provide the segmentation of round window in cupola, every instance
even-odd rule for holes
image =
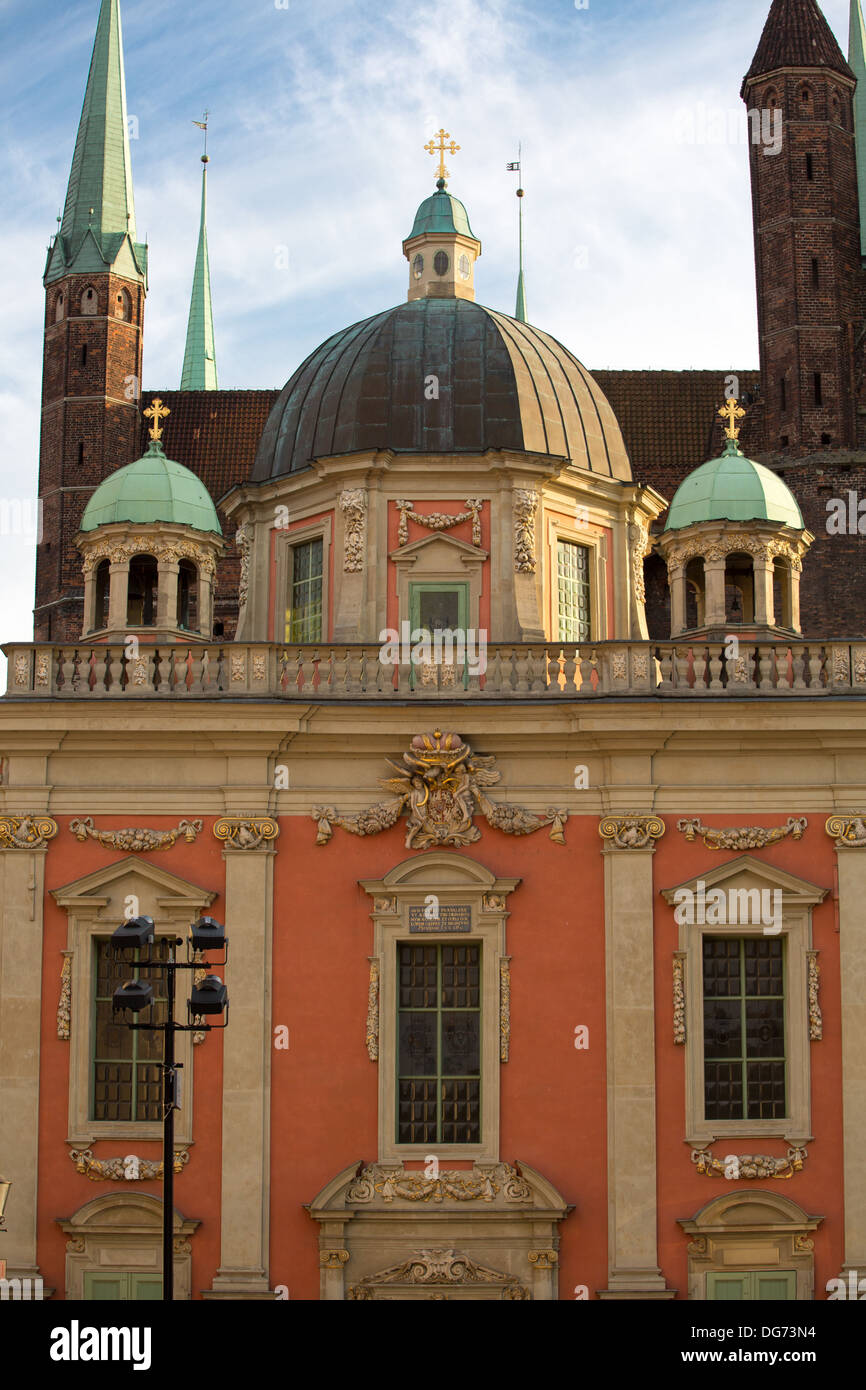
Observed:
[[[448,255],[444,251],[440,250],[435,253],[433,263],[433,267],[436,274],[441,277],[447,273],[450,263]]]

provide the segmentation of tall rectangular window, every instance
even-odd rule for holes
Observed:
[[[816,406],[821,406],[823,402],[822,383],[822,377],[820,372],[814,372],[814,402]]]
[[[559,625],[557,640],[564,642],[588,641],[591,637],[591,617],[589,571],[589,549],[585,545],[559,539],[557,543],[557,582]]]
[[[323,630],[323,541],[320,537],[292,548],[290,605],[287,614],[285,640],[289,642],[314,642],[322,640]]]
[[[412,1144],[473,1144],[481,1141],[481,944],[398,944],[397,1142]]]
[[[138,955],[115,960],[113,946],[107,939],[94,942],[95,983],[92,1026],[92,1085],[91,1118],[95,1120],[124,1121],[158,1121],[162,1119],[161,1090],[162,1034],[154,1032],[131,1030],[112,1010],[112,998],[115,990],[128,979],[144,978],[153,985],[154,1004],[137,1018],[137,1022],[160,1023],[165,1021],[167,1004],[166,972],[158,966],[145,968],[137,965]],[[158,941],[147,950],[161,959],[166,957],[167,943]]]
[[[780,397],[780,406],[783,411],[786,410],[787,404],[787,396],[786,381],[785,376],[779,379]]]
[[[783,943],[778,938],[715,938],[703,937],[703,994],[705,1119],[710,1120],[772,1120],[786,1117],[785,1003]]]

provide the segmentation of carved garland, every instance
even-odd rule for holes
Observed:
[[[398,546],[405,546],[408,541],[408,519],[427,529],[439,531],[449,529],[467,520],[472,519],[472,545],[481,546],[481,534],[480,513],[483,506],[483,499],[470,498],[465,501],[466,511],[456,514],[429,513],[425,515],[415,511],[413,502],[401,499],[394,501],[400,513],[400,519],[398,533]]]
[[[163,1160],[142,1159],[133,1154],[109,1159],[95,1159],[90,1149],[80,1150],[73,1149],[68,1154],[78,1172],[92,1181],[118,1180],[135,1181],[163,1180]],[[174,1173],[181,1173],[191,1158],[187,1149],[175,1150],[173,1165]]]
[[[375,1301],[377,1286],[410,1285],[443,1290],[467,1285],[499,1287],[501,1300],[527,1301],[530,1296],[516,1277],[477,1263],[466,1254],[452,1249],[417,1250],[402,1264],[393,1266],[377,1274],[365,1276],[358,1284],[350,1287],[347,1293],[348,1300]],[[432,1299],[447,1300],[447,1293],[440,1292],[429,1295]]]
[[[637,813],[635,814],[606,816],[600,821],[598,829],[601,837],[609,842],[613,848],[624,850],[644,849],[650,847],[665,833],[665,823],[657,816]]]
[[[81,843],[91,837],[105,847],[119,849],[129,852],[144,852],[171,848],[181,835],[186,843],[193,843],[202,828],[202,820],[182,820],[176,828],[168,831],[159,831],[143,828],[126,828],[115,831],[99,831],[95,829],[93,818],[71,820],[69,829]]]
[[[344,548],[344,572],[350,573],[363,571],[366,537],[367,493],[365,489],[343,489],[340,498],[340,503],[344,516],[345,535]]]
[[[685,952],[675,952],[673,959],[673,1005],[674,1027],[674,1044],[683,1045],[686,1041],[685,997],[684,976]]]
[[[510,998],[511,994],[510,963],[511,957],[503,955],[500,959],[500,1060],[503,1064],[509,1061],[511,1028],[510,1021]]]
[[[730,1174],[731,1178],[748,1180],[767,1179],[789,1179],[803,1168],[807,1155],[806,1149],[801,1147],[790,1147],[785,1158],[765,1155],[730,1155],[723,1159],[715,1157],[707,1150],[692,1152],[691,1158],[699,1174],[711,1177],[726,1177]]]
[[[218,840],[226,843],[229,848],[242,851],[255,850],[276,839],[280,833],[278,824],[272,817],[225,817],[218,820],[213,827],[213,833]]]
[[[379,1054],[379,998],[380,964],[378,958],[369,958],[369,964],[368,1007],[365,1038],[368,1055],[371,1061],[377,1061]]]
[[[32,850],[45,848],[48,841],[54,838],[58,832],[57,822],[46,816],[25,814],[20,816],[12,815],[0,816],[0,849],[15,849]]]
[[[84,575],[89,576],[99,561],[108,558],[112,564],[125,564],[137,554],[151,554],[159,561],[173,563],[182,558],[192,559],[206,575],[211,576],[215,573],[216,563],[212,552],[204,545],[188,539],[169,539],[163,540],[153,537],[143,536],[135,541],[116,542],[111,540],[98,542],[87,549],[82,561]]]
[[[810,1041],[818,1041],[823,1039],[823,1022],[819,999],[820,979],[820,968],[817,951],[811,950],[806,952],[808,972],[808,1004],[810,1035]]]
[[[515,573],[534,573],[536,569],[535,528],[535,520],[540,498],[538,491],[523,489],[514,489],[513,496]]]
[[[629,527],[629,538],[631,545],[632,573],[632,581],[636,601],[640,604],[645,603],[645,595],[644,559],[651,549],[648,525],[641,519],[636,519]]]
[[[362,1167],[346,1193],[346,1204],[363,1205],[372,1202],[377,1196],[388,1205],[398,1198],[412,1202],[433,1202],[438,1205],[447,1199],[459,1202],[482,1200],[492,1204],[500,1190],[507,1202],[524,1204],[532,1200],[532,1189],[516,1169],[504,1163],[489,1165],[474,1164],[472,1172],[439,1170],[437,1177],[427,1177],[424,1171],[407,1171],[402,1167],[391,1167],[375,1164]]]
[[[703,844],[710,849],[752,850],[764,848],[789,836],[795,840],[800,840],[808,824],[806,817],[789,818],[785,826],[768,829],[753,826],[717,829],[707,827],[702,824],[700,817],[689,817],[678,820],[677,829],[685,834],[686,840],[692,843],[698,834],[703,837]]]
[[[238,527],[235,534],[235,544],[241,552],[240,574],[238,594],[240,614],[248,601],[250,561],[252,548],[253,528],[252,523],[246,522]]]
[[[802,571],[802,556],[808,548],[800,543],[794,543],[783,538],[773,538],[766,540],[741,534],[695,537],[682,545],[668,551],[666,559],[669,570],[683,566],[693,558],[699,557],[711,562],[723,560],[732,552],[748,553],[755,558],[768,560],[778,556],[788,559],[795,571]]]
[[[57,1010],[57,1035],[59,1040],[69,1041],[70,1037],[71,1011],[71,985],[72,951],[63,951],[63,962],[61,972],[61,987]]]

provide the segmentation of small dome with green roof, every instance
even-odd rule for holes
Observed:
[[[147,452],[142,458],[117,470],[101,483],[89,501],[82,518],[80,531],[89,532],[101,526],[124,522],[141,525],[163,522],[187,526],[201,532],[210,532],[222,536],[222,530],[214,504],[203,482],[186,467],[166,457],[160,441],[152,439]]]
[[[798,503],[785,483],[768,468],[744,457],[736,439],[728,438],[722,456],[705,463],[688,475],[677,490],[671,504],[665,526],[666,531],[679,530],[702,522],[717,521],[745,522],[755,520],[781,523],[797,530],[805,530],[805,525]]]
[[[437,183],[437,192],[423,201],[417,211],[412,229],[406,241],[410,241],[417,236],[425,234],[460,234],[474,239],[466,210],[462,202],[446,191],[445,181],[440,178]]]

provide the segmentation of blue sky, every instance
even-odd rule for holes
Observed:
[[[475,283],[480,302],[513,313],[516,276],[516,183],[504,170],[523,141],[528,318],[563,341],[589,367],[743,368],[758,365],[748,151],[739,90],[769,9],[769,0],[590,0],[586,9],[569,0],[438,0],[122,0],[129,114],[137,119],[132,151],[138,230],[150,243],[150,285],[145,322],[144,388],[179,385],[199,210],[200,134],[190,122],[210,108],[209,236],[220,385],[227,387],[281,387],[307,353],[334,330],[405,299],[408,271],[401,248],[419,201],[434,189],[433,160],[422,147],[443,124],[463,148],[450,162],[452,191],[464,201],[483,248]],[[36,494],[45,248],[63,202],[100,0],[0,0],[0,304],[0,498]],[[0,535],[1,640],[31,636],[34,548],[31,541]],[[823,10],[847,52],[848,0],[825,0]]]

